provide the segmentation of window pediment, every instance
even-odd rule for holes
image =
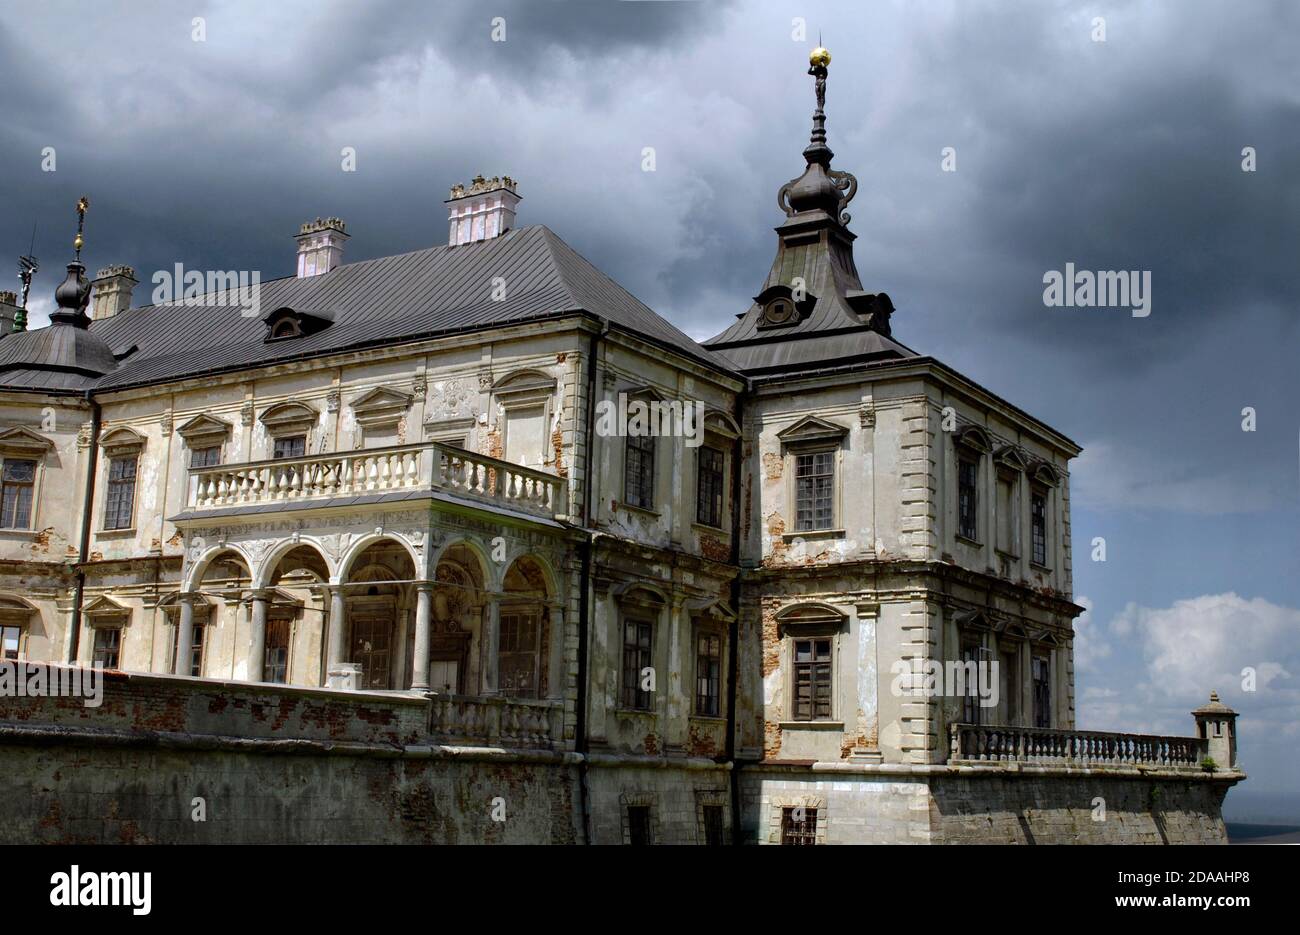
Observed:
[[[706,431],[730,439],[738,438],[741,433],[740,427],[729,413],[719,409],[710,409],[705,412],[704,425]]]
[[[371,428],[394,425],[399,421],[411,405],[413,397],[408,393],[404,393],[385,387],[377,387],[352,400],[351,405],[357,422],[365,428]]]
[[[176,430],[190,448],[208,447],[220,444],[230,437],[232,427],[230,423],[206,414],[200,414],[181,425]]]
[[[0,624],[5,624],[11,626],[25,626],[37,611],[37,607],[21,597],[0,596]]]
[[[100,437],[100,445],[105,449],[107,456],[116,457],[128,456],[139,453],[145,445],[147,440],[145,436],[128,427],[123,426],[105,431]]]
[[[1014,445],[1005,445],[997,450],[994,454],[994,461],[999,465],[1018,472],[1024,471],[1030,465],[1028,460]]]
[[[296,402],[287,402],[271,406],[261,414],[260,421],[273,436],[305,434],[318,423],[318,411],[305,404]]]
[[[716,598],[704,598],[687,602],[688,613],[691,617],[707,619],[725,623],[729,623],[736,619],[737,615],[728,603]]]
[[[0,432],[0,452],[6,452],[26,455],[32,457],[38,457],[54,447],[50,440],[25,427],[19,426]]]
[[[541,371],[532,369],[512,372],[496,382],[491,389],[495,399],[508,407],[536,404],[550,399],[555,394],[556,382],[554,377]]]
[[[657,611],[668,605],[668,600],[661,590],[639,583],[620,586],[614,590],[614,597],[623,608],[638,608],[651,611]]]
[[[1028,472],[1033,480],[1047,487],[1056,487],[1060,482],[1060,473],[1054,466],[1045,461],[1037,460],[1030,465]]]
[[[131,608],[105,596],[101,595],[91,599],[83,607],[83,614],[87,619],[88,625],[92,627],[123,627],[130,621]]]
[[[986,431],[977,425],[967,425],[958,431],[954,438],[956,443],[965,447],[973,452],[984,454],[991,452],[993,447],[990,437]]]
[[[792,604],[778,612],[776,618],[779,635],[821,635],[840,632],[847,628],[848,614],[829,604],[815,602]]]
[[[839,444],[850,430],[846,427],[814,416],[807,416],[776,434],[782,445],[787,448],[807,445],[828,444]]]

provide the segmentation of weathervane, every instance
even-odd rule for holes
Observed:
[[[26,330],[27,321],[26,306],[34,274],[39,271],[38,259],[34,256],[34,241],[36,227],[34,223],[31,246],[27,255],[20,256],[18,260],[19,276],[21,287],[18,311],[15,313],[11,328],[12,332],[22,332]]]
[[[76,252],[76,260],[80,263],[80,253],[84,243],[83,235],[85,214],[89,206],[89,202],[88,197],[83,195],[79,198],[77,203],[78,223],[78,231],[74,241],[74,245]]]

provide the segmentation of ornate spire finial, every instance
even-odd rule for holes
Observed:
[[[841,225],[847,225],[851,218],[844,209],[857,192],[857,179],[848,172],[829,169],[834,154],[827,144],[824,113],[826,82],[831,53],[820,45],[810,53],[808,74],[815,78],[816,108],[813,115],[813,126],[809,144],[803,153],[808,167],[799,178],[786,183],[778,192],[778,204],[788,217],[807,211],[818,209],[826,212]]]
[[[80,260],[80,252],[84,244],[84,218],[90,202],[85,195],[77,201],[78,229],[74,242],[76,253],[75,260],[67,265],[67,278],[55,289],[56,310],[50,317],[52,324],[70,324],[76,327],[85,328],[90,322],[84,311],[88,305],[91,289],[91,283],[85,276],[85,267]]]
[[[76,260],[80,262],[80,253],[84,243],[83,235],[85,214],[89,206],[89,202],[88,197],[83,195],[79,198],[77,203],[78,223],[78,229],[77,234],[74,240],[74,245],[76,252]]]

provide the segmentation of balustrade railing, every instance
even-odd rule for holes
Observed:
[[[563,736],[563,702],[559,701],[492,697],[486,698],[455,695],[437,695],[432,697],[430,732],[435,738],[445,741],[459,741],[497,746],[553,749]]]
[[[534,514],[554,516],[559,510],[563,481],[555,475],[435,442],[386,447],[191,469],[190,507],[199,510],[318,500],[338,497],[439,488],[468,498],[488,501]]]
[[[1007,762],[1069,765],[1073,766],[1114,765],[1199,768],[1208,753],[1208,741],[1199,738],[989,725],[953,724],[951,728],[950,762]]]

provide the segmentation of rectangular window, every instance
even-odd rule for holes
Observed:
[[[781,845],[810,846],[816,845],[816,838],[818,815],[818,808],[796,807],[786,807],[782,809],[781,826]]]
[[[203,647],[206,627],[203,623],[195,622],[192,626],[190,660],[188,674],[197,677],[202,676]],[[171,659],[174,664],[178,648],[177,641],[180,631],[179,614],[177,614],[177,623],[173,630],[173,644],[171,650]]]
[[[1047,728],[1052,727],[1051,703],[1050,661],[1048,657],[1035,655],[1032,659],[1032,671],[1034,718],[1034,727]]]
[[[962,537],[972,540],[978,540],[977,505],[978,500],[977,493],[978,464],[973,460],[964,458],[959,460],[958,480],[959,533]]]
[[[720,702],[721,639],[718,635],[708,634],[700,634],[697,640],[696,689],[695,712],[699,715],[714,717],[719,716]]]
[[[964,723],[976,725],[982,723],[979,690],[979,668],[983,654],[979,643],[975,641],[963,642],[961,654],[964,684],[961,698],[963,710],[962,718]]]
[[[108,530],[129,529],[133,526],[134,504],[138,457],[134,456],[110,458],[104,528]]]
[[[648,621],[626,620],[624,624],[624,634],[621,689],[621,703],[624,708],[635,710],[652,710],[652,693],[643,689],[643,671],[652,666],[652,624]]]
[[[99,627],[94,630],[94,638],[92,664],[101,666],[106,669],[119,669],[121,629],[117,627]]]
[[[834,467],[835,451],[796,455],[796,531],[831,529],[834,523],[833,503]]]
[[[722,450],[710,447],[700,447],[698,452],[697,499],[697,522],[703,525],[721,528],[722,522],[724,470],[725,459]]]
[[[1031,496],[1032,552],[1032,561],[1041,566],[1046,566],[1047,562],[1046,531],[1046,496],[1039,492],[1034,492]]]
[[[701,807],[705,846],[722,846],[725,842],[723,805],[709,804]]]
[[[301,458],[305,456],[306,435],[300,435],[274,438],[273,459]]]
[[[30,529],[32,521],[32,508],[36,466],[36,462],[32,460],[6,458],[3,462],[3,468],[0,474],[0,528],[17,529]]]
[[[828,720],[832,715],[832,655],[830,638],[794,640],[794,650],[795,720]]]
[[[202,468],[220,465],[221,459],[221,445],[211,446],[191,449],[190,468]]]
[[[283,684],[287,683],[287,676],[290,635],[290,620],[286,618],[271,618],[266,623],[266,632],[263,677],[264,682]]]
[[[1001,693],[1004,713],[1002,724],[1013,726],[1017,724],[1020,695],[1020,681],[1016,654],[1004,651],[1001,655],[1000,665]]]
[[[652,845],[650,805],[627,806],[628,834],[628,840],[630,845]]]
[[[501,614],[500,623],[498,665],[501,694],[512,697],[533,698],[537,696],[538,641],[540,630],[540,619],[535,611],[526,610]]]
[[[0,651],[2,660],[17,660],[19,655],[22,631],[20,627],[14,626],[2,626],[0,630]]]
[[[628,436],[626,447],[625,500],[628,504],[647,509],[654,509],[654,490],[655,438],[651,436]]]

